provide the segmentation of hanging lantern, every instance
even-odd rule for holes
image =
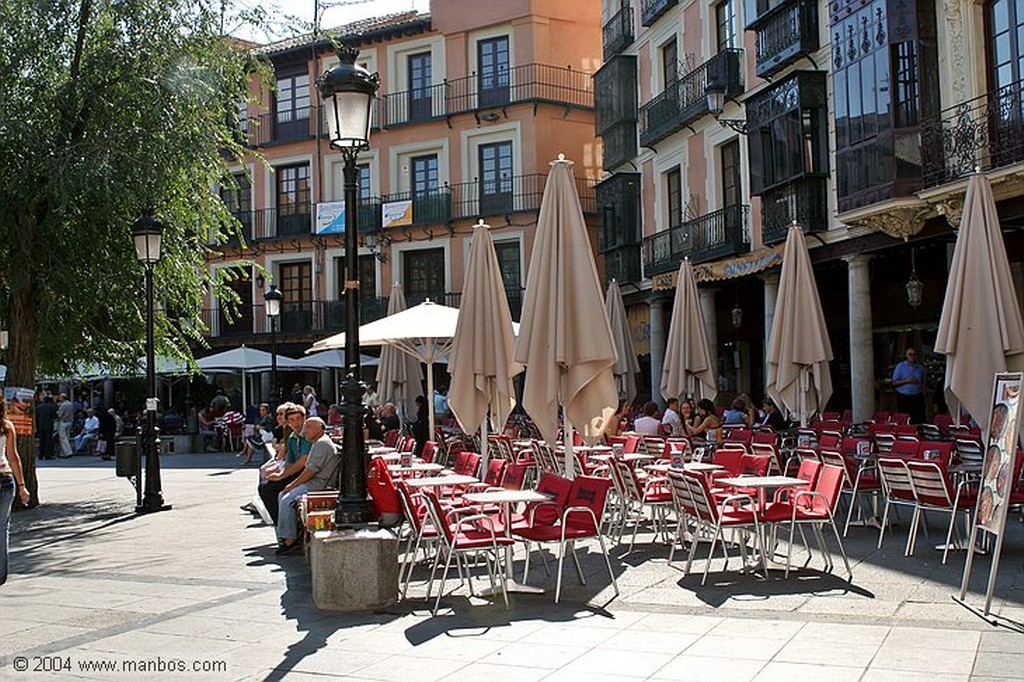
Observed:
[[[730,312],[732,324],[734,328],[738,329],[742,326],[743,311],[738,302],[737,302],[731,310]]]
[[[912,308],[916,308],[921,304],[924,285],[917,276],[916,271],[916,257],[915,250],[912,249],[911,253],[912,267],[910,278],[906,284],[908,303]]]

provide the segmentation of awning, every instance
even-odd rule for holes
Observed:
[[[767,248],[726,260],[701,264],[693,266],[696,282],[706,282],[739,278],[759,272],[781,264],[784,244],[773,247]],[[656,291],[663,290],[670,290],[675,288],[678,271],[674,271],[652,276],[652,289]]]

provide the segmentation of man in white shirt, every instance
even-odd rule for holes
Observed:
[[[75,453],[84,451],[89,445],[97,440],[99,428],[99,420],[94,410],[90,407],[87,411],[87,418],[80,434],[75,437]]]
[[[635,420],[634,425],[634,431],[639,434],[655,436],[659,435],[661,421],[656,417],[657,409],[657,404],[652,401],[646,403],[643,409],[643,415]]]
[[[667,407],[660,423],[669,429],[669,436],[676,437],[685,436],[682,420],[678,410],[678,398],[670,398],[667,402]]]

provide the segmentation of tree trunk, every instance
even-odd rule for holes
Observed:
[[[10,298],[8,307],[10,328],[9,332],[10,348],[8,363],[7,386],[34,388],[38,338],[37,263],[33,249],[38,218],[38,204],[32,200],[17,213],[18,238],[10,241],[11,252],[9,277],[10,285]],[[30,493],[29,508],[39,505],[35,447],[33,434],[17,436],[17,445],[23,468],[25,483]]]

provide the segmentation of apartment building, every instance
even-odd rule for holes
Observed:
[[[851,408],[859,419],[889,405],[892,397],[883,380],[908,344],[917,346],[929,358],[944,295],[948,264],[969,172],[978,166],[993,183],[1020,300],[1024,241],[1021,236],[1024,157],[1024,104],[1020,95],[1024,64],[1024,0],[832,0],[603,0],[603,65],[595,76],[597,134],[603,139],[603,178],[597,189],[606,271],[624,286],[629,314],[650,384],[659,385],[676,272],[683,257],[696,264],[708,334],[717,357],[721,399],[744,392],[760,398],[764,384],[764,352],[772,321],[782,243],[793,220],[806,232],[833,348],[834,409]],[[942,360],[931,355],[929,378],[941,387]]]
[[[513,315],[518,318],[538,211],[550,162],[560,151],[573,161],[584,212],[596,223],[595,182],[600,176],[600,150],[594,134],[593,72],[601,65],[600,6],[589,0],[506,0],[500,3],[433,0],[429,13],[407,12],[343,26],[328,33],[359,49],[358,63],[381,76],[370,147],[359,159],[359,204],[361,315],[363,323],[384,315],[393,283],[400,283],[410,306],[428,299],[458,306],[473,225],[481,218],[491,225]],[[273,66],[274,87],[261,89],[255,81],[246,113],[252,156],[229,168],[234,177],[223,188],[222,197],[243,225],[246,246],[228,245],[208,263],[213,270],[251,259],[271,273],[269,277],[253,276],[229,283],[242,301],[241,317],[229,320],[214,297],[207,310],[210,346],[252,345],[270,347],[262,294],[273,281],[284,294],[278,339],[281,352],[298,355],[315,340],[344,329],[343,274],[344,235],[331,223],[343,198],[342,157],[326,143],[315,84],[318,76],[338,62],[328,38],[304,36],[260,47]]]

